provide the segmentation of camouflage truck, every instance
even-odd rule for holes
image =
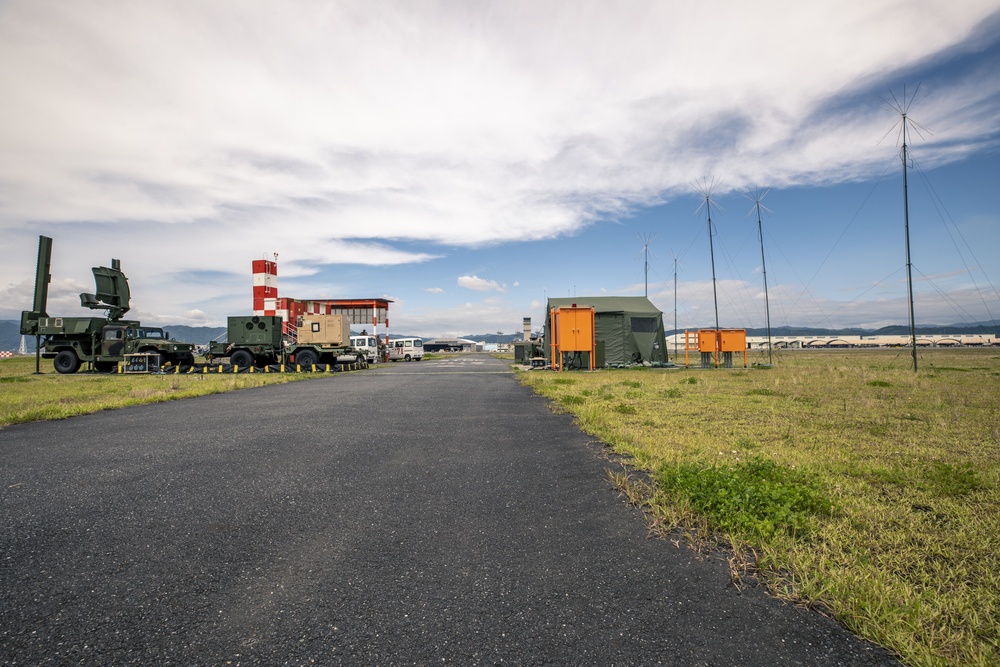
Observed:
[[[350,346],[349,322],[342,315],[307,315],[299,319],[290,336],[283,333],[282,318],[274,316],[230,316],[227,322],[227,341],[212,341],[209,345],[209,361],[228,357],[231,365],[240,368],[259,367],[276,364],[297,364],[303,366],[311,366],[316,364],[365,363],[365,353]]]
[[[38,350],[41,358],[52,359],[56,371],[62,374],[76,373],[84,362],[99,372],[111,372],[131,354],[147,355],[155,366],[194,364],[193,344],[171,340],[162,328],[142,326],[138,321],[121,319],[130,307],[130,293],[127,278],[121,271],[119,260],[113,258],[111,267],[96,267],[92,268],[97,288],[94,294],[85,293],[80,295],[82,306],[95,310],[107,310],[107,317],[51,317],[46,313],[52,239],[40,236],[33,311],[22,311],[20,330],[21,335],[35,335],[39,340]]]
[[[126,355],[140,354],[150,356],[150,366],[160,367],[164,366],[189,365],[194,363],[193,344],[169,340],[169,334],[160,328],[143,326],[137,321],[122,320],[110,321],[103,318],[69,317],[46,317],[37,319],[37,329],[28,333],[37,333],[44,337],[40,350],[43,358],[52,359],[55,370],[62,374],[76,373],[84,362],[89,362],[98,372],[111,372],[117,369],[118,364],[126,360]]]

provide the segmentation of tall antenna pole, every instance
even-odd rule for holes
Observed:
[[[904,106],[902,114],[902,151],[903,173],[904,213],[904,224],[906,251],[907,279],[909,302],[909,318],[911,334],[911,342],[913,365],[913,370],[917,373],[917,357],[915,323],[912,275],[912,266],[909,233],[908,208],[907,154],[907,114]],[[904,103],[905,101],[905,86],[904,88]]]
[[[712,201],[711,196],[714,189],[719,183],[718,179],[709,184],[706,178],[700,185],[696,184],[695,186],[698,191],[704,198],[704,203],[707,213],[708,234],[709,238],[713,286],[713,292],[715,319],[715,328],[718,333],[719,324],[716,272],[715,268],[713,236],[711,214]]]
[[[674,307],[673,311],[674,317],[674,326],[675,358],[676,360],[678,352],[677,343],[678,330],[677,325],[677,265],[678,261],[676,257],[674,257]]]
[[[648,270],[649,266],[648,259],[648,243],[644,248],[645,253],[644,268],[644,296],[648,299]]]
[[[647,234],[643,235],[637,235],[639,239],[643,243],[644,263],[644,296],[648,299],[648,277],[649,261],[648,261],[650,253],[649,245],[654,235],[652,234]]]
[[[705,197],[707,213],[708,233],[710,244],[711,265],[712,271],[715,326],[717,332],[719,328],[718,302],[717,295],[717,286],[715,265],[714,258],[714,251],[711,216],[711,200],[709,196]]]
[[[745,195],[753,201],[757,216],[758,233],[760,242],[762,261],[762,269],[765,299],[766,328],[767,330],[769,364],[773,365],[772,352],[771,330],[769,314],[769,304],[766,273],[766,264],[764,250],[764,245],[762,227],[761,202],[764,197],[770,191],[767,189],[763,190],[757,189],[755,192]]]
[[[904,229],[906,253],[907,284],[911,346],[914,372],[918,371],[915,321],[911,255],[909,233],[908,198],[908,158],[907,151],[909,130],[911,122],[915,125],[919,135],[921,126],[908,117],[908,110],[919,90],[919,84],[911,97],[907,100],[906,89],[904,84],[902,100],[898,100],[890,89],[890,95],[893,100],[891,104],[883,98],[883,105],[900,115],[902,146],[901,154],[903,170],[904,219]]]

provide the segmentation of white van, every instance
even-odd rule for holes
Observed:
[[[420,361],[423,355],[423,344],[420,338],[411,337],[390,340],[388,349],[389,355],[389,359],[394,362],[399,360],[412,361]]]
[[[378,341],[376,336],[370,335],[351,335],[350,342],[351,347],[364,354],[369,363],[378,363]]]

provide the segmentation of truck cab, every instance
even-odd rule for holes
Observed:
[[[359,335],[352,335],[350,341],[350,346],[364,355],[368,363],[377,363],[379,359],[379,346],[377,336],[367,334],[363,332]]]

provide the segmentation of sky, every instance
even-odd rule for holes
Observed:
[[[279,295],[296,299],[388,297],[390,333],[439,336],[521,331],[524,316],[541,329],[547,297],[649,294],[669,328],[750,328],[787,326],[872,328],[909,322],[904,201],[908,209],[915,320],[924,325],[1000,320],[1000,0],[844,0],[840,2],[462,1],[96,1],[0,0],[0,319],[16,319],[31,306],[39,234],[54,238],[48,314],[88,316],[77,295],[95,289],[90,269],[120,259],[133,293],[130,317],[151,325],[219,326],[252,310],[251,261],[277,255]],[[907,187],[904,199],[901,111],[907,118]],[[761,239],[754,207],[762,204]]]

